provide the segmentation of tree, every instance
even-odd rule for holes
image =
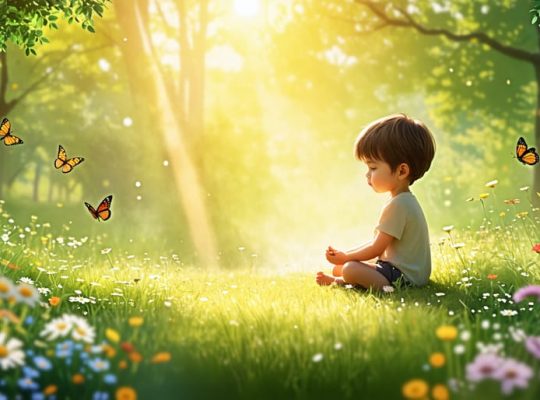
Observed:
[[[470,64],[465,62],[455,70],[463,77],[472,70],[480,68],[481,63],[473,61],[482,57],[487,60],[486,49],[531,67],[536,93],[534,120],[535,144],[540,147],[540,54],[537,43],[540,38],[540,29],[531,27],[526,23],[525,10],[518,7],[515,2],[507,2],[492,8],[488,2],[454,2],[435,6],[430,2],[417,2],[407,1],[383,3],[369,0],[355,0],[356,9],[353,13],[353,18],[346,17],[344,13],[335,8],[331,11],[334,16],[347,21],[356,28],[358,35],[364,35],[369,32],[381,31],[386,28],[407,29],[415,31],[419,35],[441,38],[441,45],[447,49],[446,53],[455,56],[458,51],[466,52],[463,58],[472,58]],[[511,79],[500,79],[496,85],[488,80],[484,83],[480,83],[482,89],[476,91],[474,97],[466,92],[445,87],[442,79],[431,83],[431,87],[436,90],[450,92],[459,98],[455,102],[462,101],[462,110],[482,108],[490,113],[494,113],[493,104],[498,108],[499,114],[515,118],[519,111],[514,109],[520,108],[527,119],[527,99],[512,102],[506,101],[494,102],[497,93],[505,92],[501,90],[504,80],[510,86]],[[540,192],[540,170],[534,168],[533,187],[535,192]],[[532,80],[526,75],[516,79],[523,87]],[[471,86],[477,82],[464,79],[467,86]],[[538,196],[533,196],[533,200],[538,203]],[[450,57],[438,55],[445,60]],[[455,113],[455,117],[459,118],[460,113]],[[466,49],[462,49],[466,44],[470,45]],[[486,70],[486,77],[491,74]]]

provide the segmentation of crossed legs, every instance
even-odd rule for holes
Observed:
[[[359,285],[367,289],[371,288],[377,290],[382,290],[383,286],[390,285],[390,282],[380,273],[376,270],[377,266],[371,263],[356,261],[349,261],[342,265],[335,265],[332,272],[334,276],[328,275],[318,271],[316,280],[319,285],[329,285],[335,282],[336,284],[341,285],[350,284],[355,285]]]

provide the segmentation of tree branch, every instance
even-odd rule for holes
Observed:
[[[486,34],[482,32],[475,32],[467,34],[456,34],[446,29],[438,28],[429,28],[415,21],[410,14],[399,8],[395,8],[401,13],[405,19],[397,19],[389,16],[374,3],[368,0],[355,0],[358,4],[367,6],[371,11],[389,26],[408,27],[413,28],[424,35],[435,36],[443,36],[452,41],[458,42],[469,41],[475,39],[497,51],[512,58],[527,61],[536,64],[540,62],[540,53],[533,53],[513,47],[505,45],[490,37]]]
[[[6,113],[10,111],[20,102],[39,87],[51,74],[46,72],[40,76],[40,78],[35,81],[28,87],[17,97],[6,103],[7,109]],[[103,45],[102,45],[91,48],[81,51],[76,52],[72,51],[66,53],[64,57],[60,57],[52,67],[54,68],[58,66],[64,62],[68,58],[73,55],[78,55],[95,51],[112,46],[114,44],[108,43]]]

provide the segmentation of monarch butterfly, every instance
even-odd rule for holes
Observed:
[[[87,208],[93,217],[99,221],[100,219],[104,221],[108,220],[111,216],[110,208],[112,201],[112,195],[107,196],[99,205],[96,211],[90,204],[86,202],[84,203]]]
[[[518,140],[516,147],[516,156],[520,162],[526,165],[534,165],[539,162],[539,156],[534,147],[528,148],[524,138],[520,137]]]
[[[57,169],[62,168],[62,173],[67,173],[71,172],[73,168],[85,160],[81,157],[75,157],[68,159],[65,150],[63,146],[59,145],[57,157],[55,161],[55,168]]]
[[[5,145],[8,146],[20,144],[23,144],[23,140],[18,137],[11,134],[11,125],[10,121],[6,118],[4,118],[1,123],[0,126],[0,141],[3,140]]]

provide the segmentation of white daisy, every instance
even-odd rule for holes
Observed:
[[[95,338],[95,328],[89,325],[85,319],[78,317],[74,315],[71,315],[70,318],[73,323],[73,329],[72,336],[74,340],[81,341],[88,343],[93,343]]]
[[[15,288],[12,281],[7,278],[3,277],[0,277],[0,299],[6,299],[11,297],[14,296],[15,292]]]
[[[40,297],[39,293],[35,287],[26,283],[22,283],[15,288],[15,294],[18,302],[27,304],[32,307],[38,302]]]
[[[4,332],[0,332],[0,367],[3,371],[17,366],[21,366],[25,364],[25,357],[24,353],[21,349],[23,342],[15,338],[7,340],[7,336]]]
[[[69,315],[65,314],[60,317],[54,319],[48,323],[46,325],[40,334],[41,337],[45,337],[49,341],[54,340],[59,337],[63,337],[67,336],[73,327],[73,323],[71,320]]]

